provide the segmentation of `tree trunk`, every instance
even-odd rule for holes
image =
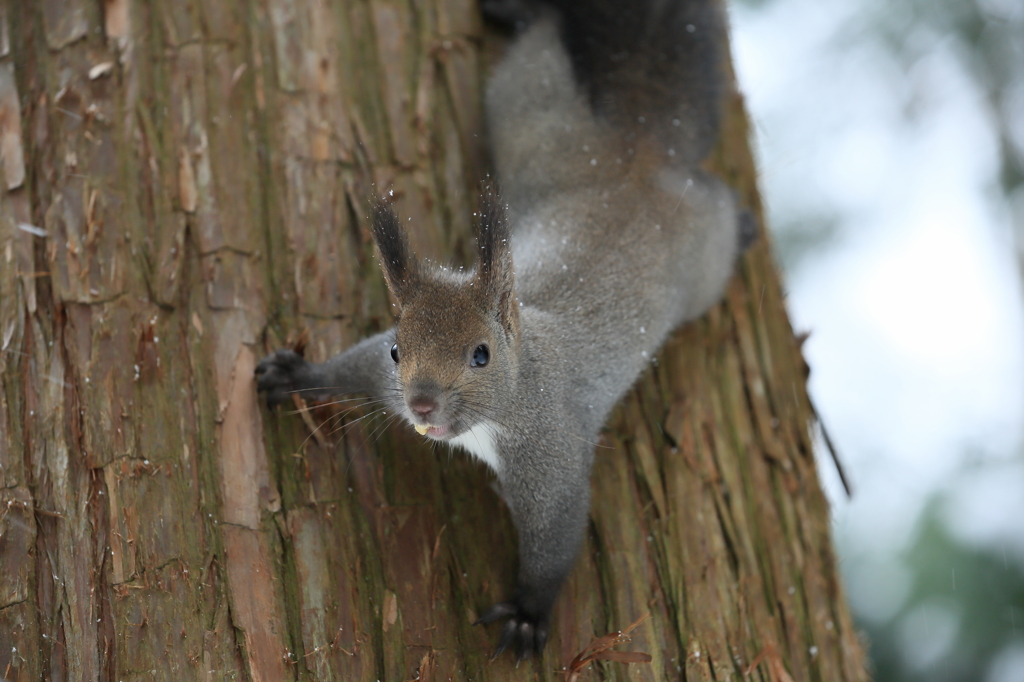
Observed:
[[[804,363],[790,326],[765,236],[743,257],[723,304],[679,332],[614,417],[598,449],[589,540],[556,607],[553,638],[543,658],[515,670],[511,655],[489,663],[498,628],[471,626],[480,609],[506,596],[514,580],[515,531],[480,465],[445,450],[431,451],[405,427],[367,420],[338,406],[272,415],[259,406],[252,377],[255,360],[270,349],[305,338],[307,356],[320,361],[391,322],[386,291],[374,261],[365,218],[373,188],[393,187],[420,255],[465,262],[476,187],[484,169],[479,90],[488,48],[474,0],[166,0],[2,0],[0,9],[0,680],[330,680],[565,679],[556,673],[592,640],[649,614],[626,649],[650,653],[650,663],[601,662],[593,678],[817,680],[866,680],[864,657],[838,582],[827,509],[813,461]],[[757,207],[742,101],[734,97],[715,166]]]

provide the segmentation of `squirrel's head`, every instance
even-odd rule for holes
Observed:
[[[419,433],[443,440],[458,436],[480,423],[500,424],[499,416],[514,383],[518,366],[519,312],[515,296],[511,249],[505,212],[495,196],[486,196],[480,215],[476,269],[467,273],[429,267],[416,260],[394,211],[381,201],[373,215],[373,233],[381,268],[399,309],[395,344],[391,350],[403,412]]]

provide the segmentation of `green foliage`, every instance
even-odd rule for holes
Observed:
[[[993,660],[1007,645],[1024,643],[1024,567],[1002,549],[970,548],[950,535],[941,518],[942,497],[936,497],[923,514],[916,538],[906,551],[903,564],[913,573],[912,586],[905,602],[896,614],[883,625],[866,621],[860,623],[870,638],[870,656],[874,663],[876,682],[977,682],[983,680]]]

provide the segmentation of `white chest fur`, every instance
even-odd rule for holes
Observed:
[[[497,473],[501,471],[501,462],[496,447],[495,437],[497,426],[489,422],[481,422],[462,434],[449,440],[448,442],[461,447],[472,454],[485,463]]]

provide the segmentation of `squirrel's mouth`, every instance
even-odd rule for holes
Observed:
[[[438,439],[443,438],[448,435],[450,429],[448,425],[440,426],[433,426],[422,424],[414,424],[415,430],[421,435],[425,435],[432,438]]]

